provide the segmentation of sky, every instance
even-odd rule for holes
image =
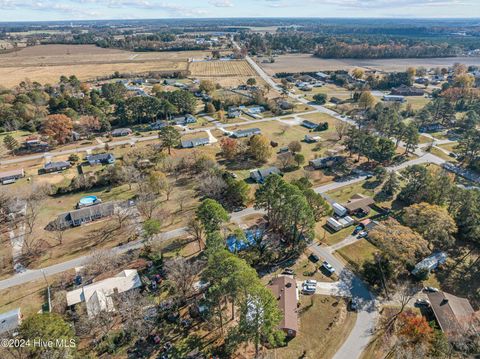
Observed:
[[[432,18],[465,18],[480,17],[480,0],[32,0],[0,0],[0,21],[41,21],[64,20],[105,19],[137,19],[238,17],[343,17]]]

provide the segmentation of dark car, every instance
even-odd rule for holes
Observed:
[[[319,261],[321,259],[318,256],[312,253],[309,257],[309,260],[315,263]]]
[[[282,272],[282,274],[287,275],[294,275],[294,273],[293,269],[289,268],[285,268]]]

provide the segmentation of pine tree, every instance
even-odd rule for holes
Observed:
[[[16,149],[19,147],[18,141],[12,136],[9,134],[4,137],[3,142],[6,148],[14,154]]]

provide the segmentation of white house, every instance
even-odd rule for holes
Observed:
[[[112,297],[113,294],[126,292],[139,287],[142,285],[140,278],[136,270],[123,270],[114,277],[108,278],[74,290],[67,293],[66,297],[68,306],[72,306],[82,302],[86,303],[88,317],[93,317],[97,314],[102,311],[110,312],[115,310]]]

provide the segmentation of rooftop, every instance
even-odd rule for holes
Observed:
[[[133,289],[138,288],[142,285],[137,270],[124,270],[115,276],[68,292],[66,297],[68,307],[85,301],[87,305],[87,310],[89,317],[93,316],[100,311],[114,311],[111,295],[115,293],[122,293]]]
[[[20,312],[20,308],[16,308],[7,312],[1,313],[0,316],[0,333],[12,332],[13,331],[19,326],[20,322],[21,313]]]
[[[431,304],[432,309],[442,331],[448,335],[455,335],[463,332],[476,325],[475,322],[475,312],[467,299],[454,296],[454,295],[444,292],[435,292],[426,294]]]
[[[292,278],[285,276],[280,276],[273,279],[268,287],[271,291],[277,300],[278,305],[284,315],[282,320],[279,325],[280,329],[291,330],[297,332],[299,329],[298,323],[297,306],[298,299],[297,296],[296,281]]]

